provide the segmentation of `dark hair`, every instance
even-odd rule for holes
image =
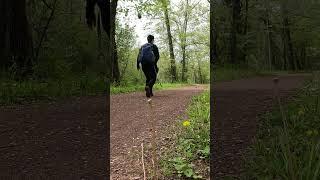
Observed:
[[[152,35],[148,35],[147,39],[149,43],[153,42],[151,41],[154,40],[154,36]]]

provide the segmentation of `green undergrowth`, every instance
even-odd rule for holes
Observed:
[[[209,151],[210,133],[209,129],[210,125],[210,99],[209,92],[207,91],[202,94],[193,98],[191,103],[187,111],[187,115],[188,119],[184,119],[181,121],[174,127],[175,133],[172,137],[173,137],[174,146],[169,148],[164,154],[161,159],[161,165],[163,173],[166,177],[185,178],[190,178],[195,179],[204,177],[208,175],[210,149]]]
[[[60,98],[76,96],[82,96],[102,94],[106,90],[105,81],[101,78],[86,76],[81,77],[67,78],[59,80],[47,80],[43,81],[31,80],[20,81],[6,80],[0,80],[0,104],[6,104],[4,105],[12,104],[23,103],[31,101],[46,100],[50,100]]]
[[[214,69],[213,76],[213,82],[229,81],[233,80],[242,79],[260,76],[279,75],[295,74],[300,73],[311,73],[308,71],[275,71],[257,70],[245,68],[235,67],[230,66],[226,66],[224,67],[218,67]]]
[[[92,77],[88,76],[82,76],[84,77],[69,78],[58,80],[49,80],[42,81],[30,80],[19,81],[7,80],[0,80],[0,104],[2,105],[19,104],[28,102],[39,101],[55,100],[64,98],[82,96],[89,96],[100,95],[106,92],[106,85],[105,81],[101,78]],[[110,94],[129,93],[129,92],[144,91],[144,85],[128,85],[126,86],[110,86]],[[159,83],[154,86],[154,90],[161,90],[166,89],[183,87],[189,84],[175,83]]]
[[[256,76],[261,76],[266,74],[261,72],[253,70],[239,68],[221,67],[222,68],[218,68],[214,69],[213,76],[213,81],[216,82],[227,81],[239,79],[246,78],[248,78]]]
[[[294,101],[286,105],[277,106],[274,111],[265,115],[260,122],[257,136],[254,145],[251,147],[250,152],[246,160],[246,169],[242,179],[284,179],[315,180],[319,179],[320,175],[320,90],[320,73],[314,73],[312,80],[302,89],[298,92]],[[284,110],[280,114],[280,106]]]
[[[115,86],[111,86],[110,92],[112,93],[110,94],[130,93],[131,92],[144,91],[145,86],[142,84],[138,84],[140,85],[127,85]],[[154,90],[160,90],[173,88],[177,88],[189,85],[191,85],[192,84],[174,83],[156,83],[154,86]]]

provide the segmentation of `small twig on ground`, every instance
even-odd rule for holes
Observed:
[[[144,148],[143,143],[141,143],[142,151],[142,164],[144,176],[144,180],[146,180],[146,174],[144,162]]]
[[[279,88],[278,87],[279,79],[277,78],[275,78],[273,79],[275,91],[275,95],[278,102],[280,112],[283,120],[285,132],[287,129],[287,122],[286,117],[284,113],[280,98]]]
[[[0,149],[10,148],[18,146],[16,145],[7,145],[5,146],[0,146]]]
[[[150,99],[152,98],[148,99],[148,101],[150,108],[151,111],[150,112],[151,116],[150,117],[152,128],[151,127],[152,137],[151,141],[152,149],[152,158],[154,173],[154,178],[152,178],[158,180],[157,173],[157,162],[156,151],[155,136],[156,136],[155,133],[155,120],[151,117],[153,117],[153,112],[152,99]]]
[[[286,143],[285,145],[287,153],[288,153],[288,163],[289,169],[292,169],[293,166],[292,157],[290,153],[290,146],[289,139],[288,126],[286,116],[284,112],[283,107],[281,103],[279,89],[278,85],[279,81],[278,77],[273,79],[275,91],[275,95],[277,99],[280,111],[281,114],[284,127],[283,129],[284,131]],[[290,175],[293,177],[295,177],[295,175],[293,174]],[[293,173],[292,170],[291,173]]]

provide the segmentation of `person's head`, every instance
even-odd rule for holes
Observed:
[[[153,43],[154,41],[154,36],[152,35],[148,35],[147,39],[148,41],[148,43]]]

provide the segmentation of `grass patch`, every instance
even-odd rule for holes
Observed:
[[[113,94],[127,93],[140,91],[144,91],[145,86],[142,84],[140,85],[127,85],[115,86],[111,86],[110,93]],[[165,89],[176,88],[186,86],[191,84],[175,83],[157,83],[154,85],[154,89],[157,90],[161,90]]]
[[[0,104],[5,105],[25,103],[26,102],[39,101],[54,100],[59,98],[79,96],[86,96],[103,94],[106,90],[106,85],[104,80],[94,77],[86,76],[82,76],[84,77],[71,78],[59,80],[47,80],[42,82],[33,80],[23,81],[20,82],[11,80],[0,80]],[[111,86],[110,91],[111,94],[127,93],[132,92],[140,91],[144,91],[144,85],[128,85],[126,86]],[[163,83],[159,84],[156,84],[154,88],[156,90],[175,88],[186,86],[189,84],[175,83]]]
[[[106,90],[106,86],[104,78],[98,78],[94,76],[85,75],[81,77],[72,77],[59,80],[55,80],[51,79],[43,81],[29,80],[21,81],[17,81],[4,79],[0,80],[0,105],[20,104],[26,102],[41,101],[54,100],[67,97],[86,96],[96,95],[103,94]],[[132,92],[140,91],[144,91],[144,85],[139,85],[113,86],[111,86],[110,91],[111,94],[127,93]],[[157,90],[167,89],[181,87],[186,86],[189,84],[175,83],[162,83],[160,84],[156,84],[154,88]]]
[[[162,170],[164,175],[168,177],[186,177],[196,179],[201,177],[200,175],[204,176],[208,176],[209,163],[209,159],[210,127],[210,103],[209,105],[210,99],[209,92],[207,91],[202,94],[193,98],[191,104],[188,108],[187,113],[188,119],[180,122],[174,129],[176,133],[173,139],[175,145],[167,150],[161,160],[161,164]]]
[[[292,74],[303,73],[312,73],[309,71],[265,71],[250,69],[246,68],[234,67],[230,66],[227,66],[223,67],[219,67],[215,69],[214,70],[213,77],[214,75],[213,80],[214,82],[229,81],[234,80],[247,78],[259,76],[280,75]]]
[[[50,100],[58,98],[75,96],[92,95],[102,94],[106,89],[104,80],[95,77],[85,76],[74,78],[68,78],[60,80],[49,80],[40,82],[35,80],[21,81],[21,82],[9,80],[0,80],[0,104],[4,104],[4,105],[20,103],[42,100]]]
[[[213,81],[216,82],[227,81],[239,79],[265,75],[267,73],[261,73],[263,72],[248,69],[238,68],[225,67],[221,67],[214,70]]]
[[[291,103],[284,107],[284,115],[283,117],[279,111],[279,107],[272,112],[264,116],[261,121],[255,143],[252,147],[250,152],[251,152],[246,161],[246,171],[242,178],[245,179],[312,179],[319,179],[320,175],[320,89],[320,73],[315,73],[310,83],[298,93],[298,97]]]
[[[42,81],[32,80],[28,80],[19,82],[11,80],[5,79],[0,79],[0,105],[16,104],[35,101],[42,101],[51,100],[68,97],[79,96],[94,95],[103,94],[106,90],[106,85],[104,79],[93,74],[88,73],[82,76],[68,75],[63,76],[60,80],[54,79],[50,79]],[[226,67],[215,70],[215,81],[223,81],[236,79],[250,77],[254,76],[259,75],[259,73],[245,69],[234,68],[230,68]],[[110,91],[111,94],[129,93],[131,92],[144,91],[144,84],[142,83],[138,85],[128,84],[123,84],[119,86],[111,86]],[[177,88],[185,86],[192,85],[185,83],[157,83],[155,86],[155,90],[160,90],[173,88]]]

